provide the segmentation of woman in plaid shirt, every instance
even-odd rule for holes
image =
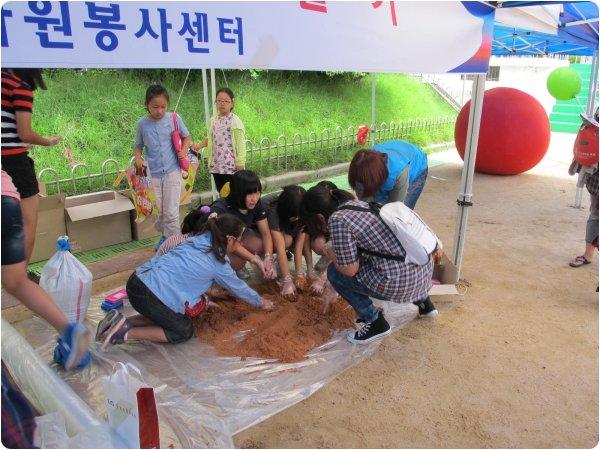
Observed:
[[[410,301],[417,305],[421,316],[436,316],[437,311],[428,296],[428,292],[432,285],[433,259],[423,266],[409,264],[394,258],[406,254],[393,233],[378,216],[370,212],[345,209],[354,206],[369,208],[367,203],[357,200],[348,192],[337,189],[331,190],[321,186],[315,186],[307,191],[301,203],[300,215],[307,232],[312,239],[323,236],[328,240],[327,250],[333,262],[327,269],[327,278],[337,293],[343,297],[354,309],[359,318],[360,329],[347,335],[350,342],[361,344],[368,343],[389,333],[390,327],[382,312],[374,306],[371,298],[402,303]]]

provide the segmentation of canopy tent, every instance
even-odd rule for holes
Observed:
[[[554,34],[563,39],[596,48],[598,43],[598,7],[594,2],[578,1],[552,2],[544,1],[532,2],[506,1],[497,3],[496,22],[506,25],[538,32]]]
[[[582,44],[578,41],[569,39],[556,35],[532,31],[519,28],[513,28],[496,24],[494,28],[494,35],[492,47],[492,54],[499,56],[517,55],[522,56],[542,56],[556,54],[561,54],[579,56],[594,56],[594,50],[591,46]]]
[[[598,6],[592,2],[578,2],[564,3],[506,1],[497,3],[498,8],[496,11],[492,54],[497,55],[542,55],[555,54],[578,55],[593,55],[598,45]]]

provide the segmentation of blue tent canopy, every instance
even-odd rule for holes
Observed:
[[[578,55],[593,55],[598,48],[598,6],[592,2],[563,2],[561,11],[556,26],[556,34],[546,33],[519,28],[515,28],[497,23],[494,28],[494,34],[492,50],[492,55],[542,55],[555,54]],[[525,10],[529,6],[537,6],[551,4],[557,6],[557,2],[540,1],[536,2],[518,1],[507,1],[491,3],[498,8],[521,8]]]

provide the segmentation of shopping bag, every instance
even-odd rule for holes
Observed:
[[[117,363],[114,372],[103,379],[103,385],[109,424],[130,448],[160,448],[158,415],[155,400],[153,388],[144,383],[139,369],[131,364]]]
[[[71,322],[84,322],[90,300],[93,275],[75,256],[70,253],[70,245],[68,236],[60,236],[57,241],[57,251],[48,261],[43,268],[39,284],[52,298],[57,306]]]
[[[119,173],[113,184],[114,188],[118,186],[125,177],[133,194],[132,199],[135,206],[136,214],[135,223],[142,223],[147,217],[152,216],[158,217],[159,213],[156,196],[152,184],[150,173],[145,160],[140,168],[133,166]]]

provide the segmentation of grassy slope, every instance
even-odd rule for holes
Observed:
[[[145,113],[143,102],[146,87],[153,82],[165,84],[171,95],[171,108],[176,103],[186,71],[145,70],[94,70],[83,72],[68,70],[57,70],[45,75],[49,90],[37,92],[33,126],[41,134],[60,134],[65,140],[55,148],[36,147],[32,152],[38,168],[53,167],[64,177],[69,173],[70,166],[61,151],[66,147],[72,150],[75,161],[89,164],[96,173],[105,159],[114,157],[122,165],[130,158],[137,119]],[[311,72],[261,72],[254,79],[249,72],[217,72],[217,86],[225,85],[224,76],[236,95],[236,112],[245,123],[248,138],[257,143],[263,137],[275,139],[281,134],[291,137],[297,131],[305,138],[310,131],[320,132],[324,128],[346,127],[369,122],[371,113],[369,76],[361,79],[327,78]],[[386,122],[419,118],[433,118],[455,114],[453,110],[430,89],[413,78],[403,75],[379,75],[377,91],[377,120]],[[193,71],[189,78],[178,109],[196,141],[205,136],[203,100],[200,71]],[[413,139],[420,144],[450,140],[453,132],[448,128],[440,133],[415,135]]]

